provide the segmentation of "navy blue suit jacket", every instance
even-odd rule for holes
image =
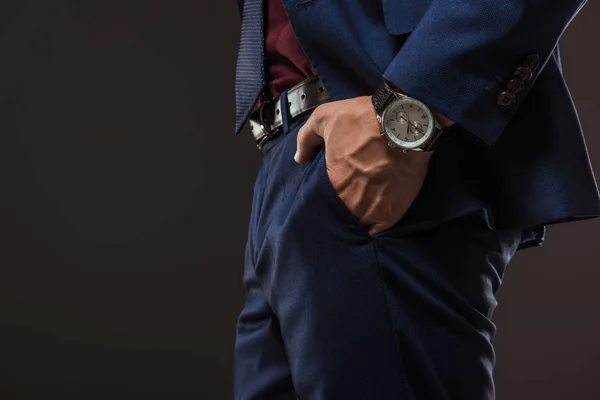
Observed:
[[[471,215],[483,216],[488,225],[494,228],[521,227],[532,231],[531,241],[521,247],[541,243],[546,225],[555,223],[600,216],[600,200],[577,112],[562,74],[558,41],[565,28],[584,5],[586,0],[558,0],[553,2],[528,0],[283,0],[286,13],[304,51],[334,101],[372,94],[383,78],[395,83],[402,91],[422,101],[457,123],[455,131],[434,152],[424,186],[408,213],[400,222],[407,230],[418,230],[458,216]],[[498,105],[498,98],[528,54],[539,54],[539,64],[511,106],[505,108]],[[241,17],[244,0],[237,0]]]

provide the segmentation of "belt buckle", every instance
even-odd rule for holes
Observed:
[[[258,140],[257,145],[258,150],[262,150],[264,143],[274,136],[278,131],[278,130],[282,128],[281,126],[272,131],[270,129],[266,124],[263,117],[264,117],[263,110],[264,106],[268,103],[276,101],[274,99],[270,100],[265,100],[261,105],[259,111],[259,119],[261,130],[266,134]]]

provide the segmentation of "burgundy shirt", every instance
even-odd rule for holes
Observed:
[[[266,84],[274,98],[279,96],[283,91],[312,76],[316,73],[302,49],[297,39],[285,12],[282,0],[265,0],[265,76]],[[262,95],[257,102],[259,106],[263,99]]]

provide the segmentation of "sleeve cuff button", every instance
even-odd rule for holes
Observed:
[[[498,97],[497,101],[498,105],[502,108],[507,108],[514,104],[515,100],[515,94],[509,91],[503,91]]]
[[[532,71],[529,67],[523,66],[521,66],[515,70],[514,75],[516,77],[522,81],[526,81],[532,78]]]
[[[537,53],[532,53],[527,56],[525,60],[525,65],[531,69],[531,70],[535,70],[538,68],[540,61],[540,57]]]
[[[517,94],[521,92],[522,91],[524,87],[524,82],[519,79],[514,78],[509,81],[507,85],[507,89],[511,91],[512,93]]]

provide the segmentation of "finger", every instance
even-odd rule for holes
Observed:
[[[302,163],[307,161],[313,157],[319,146],[321,146],[325,140],[323,130],[323,113],[321,107],[317,107],[299,130],[297,137],[297,150],[294,159],[297,163]]]

